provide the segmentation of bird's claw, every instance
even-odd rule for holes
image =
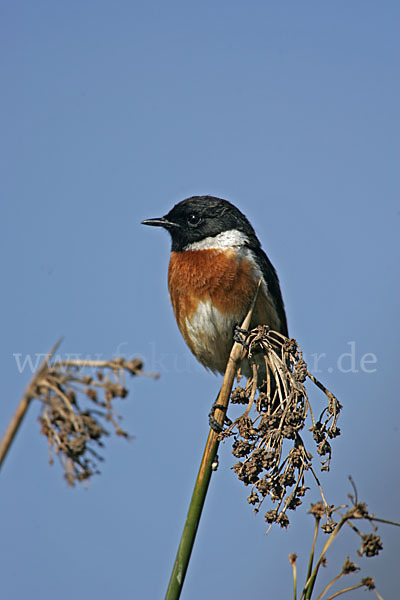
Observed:
[[[236,342],[240,344],[247,350],[249,349],[249,345],[246,343],[246,339],[249,333],[249,331],[245,329],[240,328],[239,325],[235,325],[234,328],[233,334],[233,338],[234,342]]]
[[[209,420],[209,425],[212,430],[219,434],[223,431],[223,426],[216,420],[214,416],[215,412],[216,409],[225,410],[225,406],[217,403],[215,401],[211,408],[209,415],[208,414]],[[228,425],[228,426],[232,424],[232,422],[225,414],[224,417],[224,423]]]

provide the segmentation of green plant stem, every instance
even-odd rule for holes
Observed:
[[[320,565],[321,565],[325,555],[329,548],[340,531],[345,522],[351,517],[351,513],[347,513],[341,520],[337,525],[334,531],[330,535],[328,539],[323,548],[316,566],[314,570],[307,580],[305,587],[301,596],[300,600],[303,596],[308,599],[310,598],[313,590]]]
[[[310,578],[312,571],[313,564],[315,551],[315,547],[319,529],[320,518],[316,518],[315,521],[315,525],[313,541],[310,556],[307,573],[306,581],[308,581]],[[311,591],[308,587],[305,598],[309,599],[311,595]]]
[[[174,600],[179,598],[184,581],[201,515],[212,472],[212,464],[215,458],[219,443],[213,431],[210,431],[207,441],[205,450],[197,478],[189,507],[185,524],[166,595],[166,600]]]
[[[211,477],[212,467],[219,445],[218,434],[210,429],[187,515],[187,516],[167,590],[165,600],[177,600],[180,596],[188,566],[205,499]],[[244,347],[239,343],[235,342],[231,351],[223,381],[216,403],[224,408],[217,408],[215,412],[215,418],[219,424],[223,425],[228,404],[239,361]],[[245,330],[249,328],[252,314],[258,294],[261,281],[259,281],[250,309],[243,322],[241,328]]]

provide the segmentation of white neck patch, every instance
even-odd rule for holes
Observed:
[[[245,234],[235,229],[233,229],[221,233],[215,236],[204,238],[204,239],[185,246],[184,250],[205,250],[218,249],[222,250],[234,247],[239,247],[244,245],[249,241]]]

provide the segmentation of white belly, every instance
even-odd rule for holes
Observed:
[[[203,365],[213,371],[224,373],[233,342],[233,333],[235,325],[241,322],[242,315],[231,316],[226,316],[222,314],[212,305],[210,300],[199,302],[195,312],[190,319],[186,319],[187,333],[190,338],[195,356]]]
[[[191,341],[192,350],[197,359],[207,368],[214,372],[224,373],[233,344],[233,337],[234,327],[242,322],[244,315],[238,315],[234,318],[222,315],[211,303],[211,301],[204,301],[199,303],[196,311],[190,320],[186,319],[187,331]],[[267,375],[264,358],[262,354],[254,356],[258,374],[258,385],[265,383]],[[251,372],[251,368],[247,359],[244,359],[240,366],[242,374],[249,378]]]

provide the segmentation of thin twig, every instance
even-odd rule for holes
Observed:
[[[341,595],[350,591],[352,591],[359,588],[364,587],[364,585],[362,582],[358,584],[341,590],[328,597],[326,600],[332,600],[340,595]]]
[[[325,587],[322,592],[318,597],[317,600],[322,600],[323,597],[326,593],[340,578],[344,576],[344,573],[342,572],[339,574],[330,581]]]
[[[27,388],[10,422],[0,442],[0,469],[2,465],[9,449],[21,424],[33,397],[32,392],[35,386],[35,382],[39,379],[44,371],[47,367],[51,359],[62,342],[62,338],[60,338],[52,348],[43,361]]]
[[[127,361],[122,357],[121,357],[110,360],[76,359],[61,360],[54,363],[53,368],[69,368],[73,367],[80,368],[89,368],[103,369],[107,368],[113,370],[120,371],[121,369],[125,369],[129,371],[133,374],[136,374],[135,364],[140,361]],[[158,379],[159,375],[158,373],[144,372],[138,368],[137,373]]]
[[[289,555],[289,562],[290,562],[292,566],[293,584],[293,600],[297,600],[297,568],[296,564],[297,556],[296,554],[293,554]]]

